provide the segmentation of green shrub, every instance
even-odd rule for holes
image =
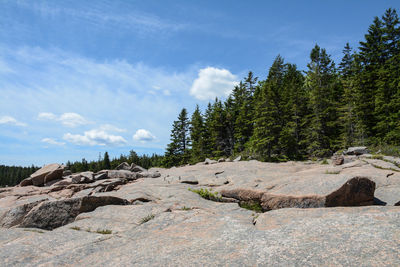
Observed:
[[[211,191],[206,188],[196,189],[188,188],[189,191],[199,194],[202,198],[209,200],[217,201],[221,201],[221,196],[218,195],[218,193],[215,193]]]
[[[239,206],[246,209],[251,210],[258,212],[262,212],[263,210],[259,202],[253,201],[240,201],[239,204]]]
[[[322,163],[320,164],[327,165],[329,164],[326,158],[322,160],[324,161],[320,162]]]
[[[327,170],[326,169],[325,174],[338,174],[341,172],[339,170],[335,170],[331,171]]]
[[[112,230],[105,229],[99,230],[101,229],[97,229],[96,232],[96,233],[103,234],[112,234]]]

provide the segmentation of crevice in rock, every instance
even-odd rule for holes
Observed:
[[[262,212],[284,208],[314,208],[327,207],[350,206],[360,206],[373,205],[378,203],[374,197],[375,183],[366,177],[355,177],[349,180],[338,189],[331,193],[325,196],[315,195],[300,196],[280,195],[271,194],[265,191],[254,190],[250,189],[243,189],[223,190],[219,193],[226,199],[234,199],[239,202],[239,205],[249,209],[255,210],[261,208]]]

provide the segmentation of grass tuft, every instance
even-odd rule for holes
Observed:
[[[331,171],[327,170],[326,169],[325,174],[338,174],[341,172],[337,170]]]
[[[155,215],[154,214],[150,214],[148,215],[145,217],[144,217],[140,220],[140,224],[143,224],[155,218]]]
[[[263,212],[262,208],[259,202],[251,201],[240,201],[239,204],[240,207],[257,212],[258,213]]]
[[[112,234],[112,230],[106,229],[98,229],[97,228],[96,233],[103,234]]]
[[[217,202],[221,201],[222,197],[217,194],[219,193],[215,193],[210,190],[209,190],[206,188],[196,189],[188,188],[189,191],[199,194],[201,197],[208,200],[217,201]]]

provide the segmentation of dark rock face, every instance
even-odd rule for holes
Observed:
[[[277,195],[267,194],[263,194],[260,204],[264,211],[268,211],[273,210],[284,208],[317,208],[324,207],[325,202],[325,198],[321,196],[301,196],[297,197],[293,196]]]
[[[325,207],[348,206],[358,206],[373,205],[374,201],[375,183],[367,178],[365,177],[354,177],[345,183],[342,187],[337,190],[326,196],[326,200]]]
[[[55,201],[49,201],[43,202],[31,209],[19,225],[21,227],[31,227],[49,230],[65,225],[74,221],[74,220],[81,212],[89,212],[95,210],[97,207],[109,205],[127,205],[128,201],[120,198],[109,196],[89,196],[81,198],[74,198]]]

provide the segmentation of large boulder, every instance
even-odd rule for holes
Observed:
[[[338,189],[331,193],[325,196],[314,195],[296,196],[272,194],[260,190],[244,189],[223,190],[220,192],[222,196],[246,202],[254,202],[259,203],[263,211],[267,211],[284,208],[310,208],[327,207],[350,206],[357,206],[374,205],[374,199],[375,183],[366,177],[354,177],[348,181]]]
[[[127,200],[116,197],[108,196],[86,196],[88,197],[66,199],[55,201],[47,201],[39,204],[30,210],[23,219],[19,227],[31,227],[51,230],[69,223],[73,222],[76,216],[84,212],[89,212],[94,210],[98,207],[108,205],[125,205],[129,204]]]
[[[374,201],[375,183],[369,179],[365,177],[354,177],[348,181],[338,189],[330,194],[326,196],[325,207],[348,206],[358,206],[373,205]]]
[[[68,176],[72,179],[72,183],[77,184],[86,183],[90,183],[94,181],[94,176],[93,172],[89,171],[85,172],[78,173],[70,176]]]
[[[20,183],[20,186],[25,186],[29,185],[40,186],[53,180],[61,179],[63,174],[64,168],[64,166],[56,163],[52,164],[50,164],[45,166],[34,173],[30,175],[30,177],[24,180]]]

